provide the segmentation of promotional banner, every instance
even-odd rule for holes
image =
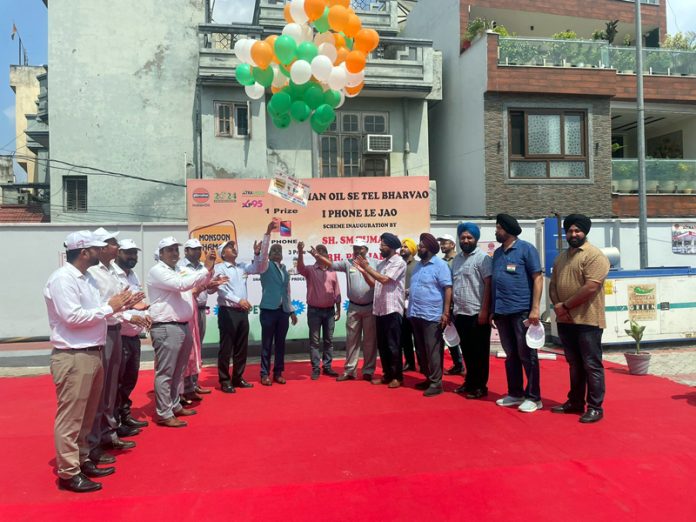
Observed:
[[[299,324],[290,327],[287,339],[307,339],[306,310],[306,280],[297,273],[297,242],[304,241],[306,251],[317,244],[325,245],[332,260],[337,261],[350,258],[354,239],[361,238],[369,244],[368,256],[380,260],[379,237],[384,232],[396,233],[400,238],[411,237],[417,241],[420,234],[430,230],[429,181],[427,177],[395,177],[391,178],[324,178],[302,180],[309,188],[306,207],[269,194],[269,179],[216,179],[188,181],[187,196],[189,237],[197,237],[205,249],[215,248],[231,240],[238,244],[239,261],[250,262],[253,257],[253,243],[262,239],[269,223],[274,220],[277,226],[271,236],[271,244],[277,243],[283,245],[283,261],[291,275],[291,294]],[[250,275],[247,279],[249,300],[254,306],[250,316],[250,340],[260,341],[259,307],[261,288],[259,275]],[[214,343],[219,341],[216,294],[209,297],[209,310],[205,342]],[[343,301],[342,314],[333,336],[337,339],[345,337],[345,316],[348,302],[345,287],[345,274],[338,273]],[[314,264],[314,258],[307,251],[303,260],[307,266]]]

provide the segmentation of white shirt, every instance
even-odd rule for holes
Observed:
[[[202,271],[207,273],[207,268],[206,270],[205,265],[199,262],[195,265],[188,260],[185,256],[183,259],[179,261],[178,265],[183,271],[194,272]],[[207,304],[208,294],[206,290],[200,292],[196,298],[196,302],[198,307],[205,307]]]
[[[46,302],[51,333],[50,338],[51,342],[56,349],[76,349],[104,345],[106,337],[107,323],[106,318],[113,314],[113,309],[107,304],[103,303],[94,278],[88,274],[83,274],[71,264],[68,263],[51,274],[44,289],[44,298]]]
[[[111,297],[128,288],[123,285],[112,269],[99,262],[99,264],[88,269],[88,272],[95,280],[103,302],[107,302]],[[107,320],[107,325],[120,325],[123,321],[122,313],[111,315]]]
[[[160,261],[150,269],[147,278],[147,291],[150,302],[150,315],[153,322],[188,322],[193,318],[194,310],[192,291],[195,287],[205,285],[211,277],[209,270],[193,272],[183,270],[178,266],[172,270],[164,261]]]
[[[111,261],[111,268],[114,274],[120,282],[121,285],[135,293],[143,291],[138,277],[134,270],[130,270],[127,274],[115,261]],[[143,311],[129,310],[121,314],[125,320],[122,324],[121,335],[130,337],[137,336],[144,330],[140,327],[129,322],[132,316],[144,316],[148,315],[147,311]]]

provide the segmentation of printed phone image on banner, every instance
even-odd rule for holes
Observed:
[[[280,236],[283,237],[290,237],[292,234],[292,222],[283,220],[284,221],[280,221]]]

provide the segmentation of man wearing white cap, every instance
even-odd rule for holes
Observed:
[[[92,428],[101,396],[104,374],[100,355],[106,340],[107,324],[106,319],[123,308],[130,301],[131,293],[127,290],[111,296],[107,302],[103,302],[94,279],[88,272],[88,268],[99,263],[99,251],[107,244],[95,238],[89,230],[69,234],[65,242],[67,263],[49,277],[44,292],[51,332],[50,338],[53,349],[50,362],[51,376],[56,387],[57,405],[54,432],[56,451],[56,463],[60,488],[76,492],[89,492],[101,489],[101,484],[92,481],[88,478],[108,475],[114,472],[114,468],[99,469],[89,458],[89,447],[87,437]]]
[[[107,335],[104,348],[101,352],[104,371],[104,383],[101,402],[89,440],[92,450],[92,458],[102,462],[112,462],[113,457],[102,454],[101,447],[121,450],[134,448],[135,442],[120,440],[118,432],[120,422],[116,414],[116,408],[119,378],[122,356],[121,325],[125,319],[141,326],[145,326],[144,318],[120,314],[116,314],[107,318]],[[89,273],[96,281],[102,300],[106,301],[113,296],[128,288],[120,282],[111,265],[117,255],[119,247],[117,239],[119,232],[111,232],[101,227],[93,232],[94,237],[107,244],[100,251],[98,264],[89,268]],[[144,299],[144,293],[136,292],[125,308],[129,308]],[[124,427],[121,431],[121,436],[133,436],[140,432],[139,428]]]
[[[132,403],[130,396],[137,383],[139,371],[141,354],[141,346],[140,335],[143,331],[151,326],[151,320],[147,311],[148,306],[143,302],[135,306],[131,314],[140,317],[145,321],[145,325],[135,324],[131,321],[124,321],[121,328],[122,358],[119,379],[116,410],[117,418],[121,423],[120,432],[124,432],[122,427],[133,428],[142,428],[148,425],[147,421],[140,421],[133,418],[131,414],[131,407]],[[142,292],[143,288],[134,269],[138,261],[138,252],[141,250],[132,239],[120,239],[117,258],[111,263],[111,267],[121,283],[121,285],[135,293]]]
[[[367,259],[370,266],[376,269],[376,263],[372,258],[368,258],[368,244],[364,239],[355,237],[353,241],[353,253],[351,258],[334,262],[319,254],[315,255],[316,262],[339,272],[345,272],[347,285],[347,296],[349,300],[346,322],[346,360],[343,373],[336,379],[340,381],[353,380],[356,376],[361,347],[363,351],[364,360],[362,370],[362,379],[371,381],[375,368],[377,356],[375,317],[372,312],[374,288],[368,284],[362,274],[364,270],[352,261],[357,257],[362,257]]]
[[[457,254],[455,238],[449,234],[443,234],[436,238],[440,245],[440,250],[443,255],[443,260],[447,262],[451,270],[452,268],[453,262]],[[445,372],[449,375],[456,375],[461,374],[464,368],[463,365],[463,355],[460,345],[455,346],[448,348],[454,365]]]
[[[151,335],[155,356],[155,378],[156,422],[162,426],[173,427],[183,427],[187,424],[176,417],[196,414],[195,410],[184,409],[180,404],[179,390],[192,344],[192,334],[189,328],[189,323],[195,314],[192,290],[205,285],[210,281],[216,257],[214,251],[208,252],[204,264],[206,270],[197,272],[183,271],[178,267],[180,243],[172,236],[161,239],[159,243],[159,260],[150,270],[147,277],[147,286],[150,303],[150,313],[152,320]]]
[[[235,387],[250,388],[254,386],[247,382],[243,376],[247,361],[249,326],[248,314],[253,307],[248,300],[247,285],[247,275],[252,274],[260,274],[266,271],[269,265],[269,257],[270,235],[276,224],[271,221],[261,243],[255,241],[253,246],[254,258],[251,263],[238,262],[238,248],[235,241],[228,241],[219,246],[218,253],[222,260],[215,268],[216,275],[227,277],[227,283],[218,287],[218,326],[220,334],[220,344],[218,356],[218,377],[221,389],[225,393],[236,393]],[[230,376],[230,358],[233,365],[233,374]]]

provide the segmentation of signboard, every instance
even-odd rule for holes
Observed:
[[[386,177],[382,178],[324,178],[303,180],[306,207],[269,194],[269,179],[217,179],[188,181],[187,194],[189,236],[198,238],[206,249],[215,248],[231,240],[237,241],[240,262],[252,260],[254,241],[260,241],[271,219],[278,223],[270,242],[283,245],[283,261],[291,275],[291,295],[298,318],[298,325],[290,328],[287,339],[307,339],[306,312],[306,286],[304,278],[296,273],[297,241],[303,241],[308,251],[311,245],[324,244],[332,260],[337,261],[350,258],[354,239],[361,238],[369,244],[368,256],[379,260],[379,236],[384,232],[392,232],[401,237],[419,238],[420,233],[430,231],[429,181],[427,177]],[[250,301],[254,306],[250,316],[250,340],[260,340],[259,307],[261,292],[259,275],[250,275],[247,280]],[[216,295],[209,297],[210,310],[205,342],[218,342]],[[345,274],[339,273],[344,305],[341,319],[336,325],[335,338],[345,337],[345,312],[348,303],[345,288]],[[314,264],[312,256],[305,252],[305,265]]]
[[[628,308],[629,318],[638,322],[645,321],[653,321],[657,319],[657,312],[656,283],[643,283],[645,284],[628,285]]]
[[[696,224],[673,224],[671,237],[672,241],[672,252],[675,254],[696,254]]]

